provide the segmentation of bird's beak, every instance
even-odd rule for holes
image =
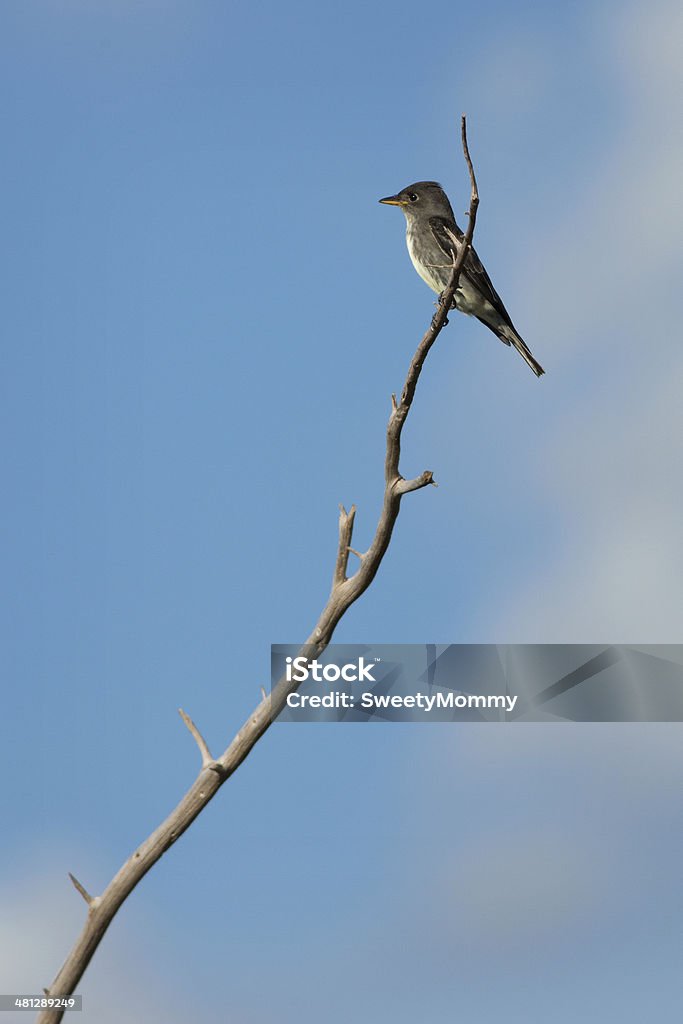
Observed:
[[[400,206],[405,205],[404,201],[400,199],[398,195],[380,199],[379,202],[383,204],[389,205]]]

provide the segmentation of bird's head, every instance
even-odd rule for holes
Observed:
[[[438,182],[430,181],[421,181],[407,186],[394,196],[390,196],[379,200],[380,203],[400,207],[408,219],[438,216],[454,219],[449,200],[441,186]]]

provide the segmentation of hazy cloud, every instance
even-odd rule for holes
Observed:
[[[680,398],[683,362],[678,314],[683,205],[680,200],[683,141],[672,116],[683,90],[683,71],[679,57],[683,23],[679,7],[663,1],[652,8],[629,8],[614,18],[597,17],[595,46],[613,62],[604,68],[621,93],[623,128],[589,173],[580,193],[548,230],[541,257],[526,275],[540,301],[534,309],[535,324],[554,323],[553,350],[548,359],[555,371],[584,384],[548,431],[544,463],[550,468],[539,493],[556,523],[557,542],[542,569],[498,612],[496,631],[520,641],[666,642],[679,637],[683,598],[682,458],[683,408]]]

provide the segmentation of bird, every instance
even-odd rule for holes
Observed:
[[[448,198],[440,183],[433,181],[420,181],[407,186],[395,195],[380,199],[379,203],[401,207],[406,219],[406,240],[409,253],[415,270],[431,289],[440,296],[449,283],[454,261],[463,242],[464,234],[457,224]],[[451,307],[480,320],[505,344],[514,346],[538,378],[545,372],[533,355],[514,325],[474,248],[470,247],[462,269]]]

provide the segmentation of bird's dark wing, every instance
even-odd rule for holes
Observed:
[[[511,318],[493,285],[482,263],[472,246],[461,273],[465,275],[472,284],[487,301],[512,325]],[[446,256],[451,260],[457,255],[464,240],[464,234],[454,222],[442,217],[430,217],[429,223],[435,239]]]

